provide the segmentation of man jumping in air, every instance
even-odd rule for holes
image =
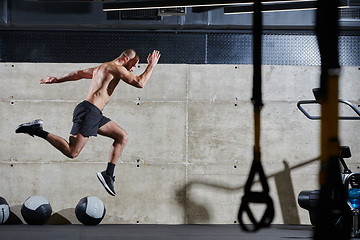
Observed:
[[[104,63],[97,67],[83,70],[74,71],[57,78],[46,76],[40,80],[40,84],[45,84],[60,83],[68,81],[74,81],[85,78],[91,80],[90,86],[85,100],[77,105],[73,114],[73,126],[70,132],[69,142],[58,136],[47,132],[43,130],[43,121],[39,119],[31,122],[22,124],[17,127],[15,133],[24,133],[43,138],[69,158],[73,158],[77,157],[89,138],[98,134],[115,139],[111,147],[109,161],[106,170],[96,175],[109,194],[115,196],[114,185],[114,168],[128,140],[128,135],[122,128],[108,118],[102,115],[102,111],[109,100],[120,80],[133,86],[139,88],[143,88],[148,81],[160,57],[160,52],[155,50],[147,58],[148,65],[144,72],[138,76],[132,73],[139,61],[137,53],[132,49],[128,49],[121,53],[121,55],[113,61]]]

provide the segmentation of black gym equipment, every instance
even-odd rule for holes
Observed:
[[[336,229],[342,229],[338,231],[345,233],[342,239],[348,239],[347,234],[342,231],[348,230],[352,237],[359,237],[360,235],[359,215],[360,211],[360,173],[353,173],[348,167],[343,158],[351,158],[351,152],[349,146],[341,146],[337,159],[337,164],[342,166],[342,170],[340,174],[341,184],[338,188],[333,189],[329,197],[329,202],[335,203],[333,207],[330,210],[327,221]],[[319,210],[321,206],[320,199],[321,190],[303,190],[298,196],[298,203],[300,207],[309,211],[310,222],[316,231],[319,225],[323,224],[323,218],[320,214]],[[305,116],[312,120],[317,120],[321,117],[311,115],[300,105],[313,104],[321,104],[321,100],[319,97],[319,93],[320,89],[315,88],[313,92],[316,100],[304,100],[298,102],[298,107]],[[346,105],[353,109],[356,114],[360,116],[360,112],[351,102],[340,99],[337,101]],[[338,119],[349,120],[360,120],[360,117],[345,116],[339,116]],[[341,194],[345,194],[346,207],[343,208],[338,205],[342,198]],[[328,178],[338,178],[336,170],[329,173]]]
[[[321,118],[321,116],[315,116],[311,115],[304,109],[302,105],[311,104],[320,104],[320,88],[315,88],[312,90],[315,98],[315,100],[302,100],[297,103],[297,106],[302,113],[308,118],[312,120],[320,120]],[[346,100],[340,99],[339,98],[339,103],[342,103],[350,107],[358,116],[339,116],[339,119],[342,120],[360,120],[360,111],[350,102]]]
[[[351,226],[352,228],[351,233],[352,237],[359,237],[360,235],[359,215],[360,211],[360,173],[353,173],[347,166],[343,158],[351,158],[350,148],[347,146],[341,146],[341,152],[339,158],[339,162],[341,163],[343,168],[343,172],[341,173],[343,182],[343,188],[345,192],[348,192],[348,196],[346,201],[348,206],[348,212],[347,217],[351,216],[351,220],[352,222]],[[309,211],[309,215],[311,224],[315,229],[319,223],[317,212],[319,205],[320,194],[320,190],[305,190],[300,192],[298,196],[298,203],[300,207],[305,209]],[[344,217],[342,213],[336,209],[331,212],[331,220],[335,227],[341,227],[342,224],[344,224]],[[334,192],[331,197],[334,199],[336,198]]]

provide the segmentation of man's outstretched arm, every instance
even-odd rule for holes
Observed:
[[[56,78],[57,77],[52,77],[46,76],[40,80],[40,84],[63,83],[62,82],[70,81],[74,81],[85,78],[88,79],[92,79],[93,75],[93,70],[94,72],[95,68],[90,68],[83,70],[79,70],[68,73],[60,77]]]

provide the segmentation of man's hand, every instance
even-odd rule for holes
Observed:
[[[55,83],[57,82],[57,78],[56,77],[52,77],[46,76],[40,80],[40,84],[48,84]]]
[[[155,67],[155,66],[158,62],[159,59],[161,55],[159,52],[160,51],[154,50],[152,54],[149,54],[148,58],[147,59],[148,65],[151,67]]]

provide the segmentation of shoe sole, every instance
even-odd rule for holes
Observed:
[[[17,132],[17,130],[22,127],[26,127],[34,125],[38,125],[36,124],[40,125],[41,128],[43,128],[43,120],[39,119],[33,121],[32,122],[20,124],[15,130],[16,134]]]
[[[117,195],[113,192],[112,191],[108,186],[106,183],[106,182],[101,173],[97,173],[97,176],[100,182],[101,182],[105,189],[110,195],[115,196]]]

